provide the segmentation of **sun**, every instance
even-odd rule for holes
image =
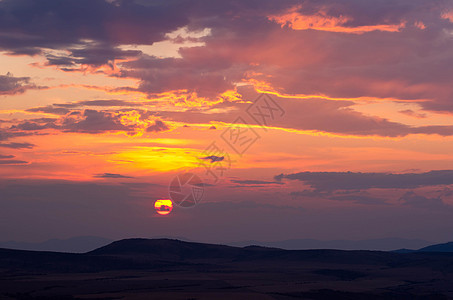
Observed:
[[[154,206],[157,213],[161,215],[165,215],[169,214],[172,210],[173,208],[173,204],[171,200],[167,199],[161,199],[156,201]]]

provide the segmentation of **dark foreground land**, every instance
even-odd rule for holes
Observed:
[[[163,239],[155,240],[132,239],[119,241],[85,254],[74,254],[0,249],[0,299],[191,299],[422,299],[453,299],[453,253],[399,253],[368,251],[309,250],[295,251],[256,247],[239,248],[226,246],[183,242]]]

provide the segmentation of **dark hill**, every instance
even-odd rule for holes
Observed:
[[[453,299],[453,253],[430,252],[398,253],[375,251],[311,250],[286,250],[256,246],[249,246],[244,248],[188,242],[166,239],[128,239],[115,242],[90,252],[81,254],[0,249],[0,299],[191,299],[289,299],[294,298],[311,299]]]
[[[241,254],[243,250],[240,248],[222,245],[196,243],[194,242],[188,242],[172,239],[137,239],[128,239],[117,241],[87,253],[90,255],[97,255],[112,256],[116,255],[125,256],[138,256],[158,259],[161,260],[175,260],[198,259],[223,258],[234,258]]]
[[[449,243],[438,244],[425,247],[418,250],[418,252],[453,252],[453,242],[447,242]]]
[[[334,262],[341,261],[345,263],[352,264],[369,263],[374,264],[387,263],[404,260],[407,258],[401,257],[397,254],[378,251],[369,251],[365,250],[355,251],[333,250],[328,249],[312,250],[287,250],[257,246],[248,246],[243,248],[230,246],[189,242],[171,239],[126,239],[117,241],[86,254],[96,256],[129,258],[134,260],[141,259],[148,261],[198,261],[203,260],[230,261],[299,261]]]
[[[0,268],[15,266],[34,269],[68,271],[95,271],[117,269],[142,269],[181,264],[219,263],[248,262],[257,264],[261,262],[282,263],[339,263],[351,265],[367,264],[372,265],[384,265],[389,266],[422,264],[429,260],[431,264],[435,264],[441,259],[453,260],[453,256],[447,253],[425,252],[403,253],[361,250],[357,251],[333,250],[286,250],[275,248],[269,248],[257,246],[249,246],[244,248],[221,245],[197,243],[170,239],[140,239],[136,238],[117,241],[105,246],[83,254],[34,251],[0,249]]]

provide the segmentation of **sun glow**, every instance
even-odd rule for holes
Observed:
[[[156,201],[154,206],[157,213],[161,215],[167,215],[171,212],[173,208],[173,204],[171,200],[167,199],[161,199]]]

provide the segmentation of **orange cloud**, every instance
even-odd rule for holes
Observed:
[[[453,9],[451,10],[444,11],[441,15],[442,18],[445,19],[446,19],[453,23]]]
[[[420,29],[422,30],[426,29],[426,25],[422,22],[420,21],[418,21],[414,23],[414,25],[415,27]]]
[[[286,14],[270,16],[269,20],[276,22],[283,27],[287,26],[295,30],[304,30],[311,29],[324,31],[337,32],[356,34],[362,34],[366,32],[377,31],[397,32],[406,26],[404,22],[398,24],[385,24],[364,26],[350,27],[343,26],[348,22],[352,20],[350,17],[342,16],[337,17],[328,15],[323,11],[313,15],[302,15],[296,11],[301,7],[297,7],[292,9]]]

